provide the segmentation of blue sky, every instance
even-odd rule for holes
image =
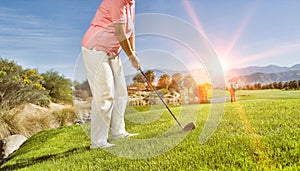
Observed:
[[[300,62],[300,1],[296,0],[218,0],[136,0],[136,14],[149,13],[159,13],[174,16],[189,22],[204,33],[220,58],[221,62],[225,69],[246,67],[247,66],[263,66],[273,64],[283,66],[291,66]],[[101,2],[100,0],[53,0],[49,1],[39,0],[1,0],[0,11],[0,56],[9,59],[14,60],[25,68],[37,68],[40,72],[44,72],[50,69],[54,69],[67,77],[72,78],[76,61],[80,53],[80,45],[81,39],[95,13],[98,6]],[[137,51],[144,51],[157,47],[148,43],[142,41],[137,41]],[[152,65],[158,67],[163,67],[166,62],[163,59],[159,61],[154,60]],[[168,51],[167,44],[159,46],[166,47],[165,51]]]

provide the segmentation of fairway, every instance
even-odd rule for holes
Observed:
[[[170,108],[185,124],[195,117],[197,128],[189,133],[182,133],[168,112],[162,107],[141,108],[128,107],[126,112],[127,126],[128,131],[140,134],[130,140],[152,139],[150,144],[144,148],[143,144],[133,146],[129,140],[112,141],[117,145],[109,150],[98,149],[90,150],[89,146],[90,140],[86,133],[90,125],[78,125],[43,131],[33,136],[16,152],[11,155],[9,161],[0,167],[0,170],[141,170],[300,170],[300,91],[264,90],[260,91],[237,91],[238,102],[234,103],[226,102],[221,121],[213,135],[203,144],[198,143],[200,136],[211,109],[211,104],[191,105]]]

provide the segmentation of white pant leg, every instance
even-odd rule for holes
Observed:
[[[114,78],[114,97],[115,101],[112,113],[112,118],[111,122],[112,134],[113,137],[116,136],[123,134],[128,134],[125,129],[124,114],[126,109],[128,98],[127,88],[124,74],[121,61],[119,57],[117,57],[110,60],[110,64],[113,72]]]
[[[109,62],[109,57],[106,52],[86,49],[87,48],[82,48],[82,54],[88,81],[93,95],[91,117],[91,145],[95,147],[100,146],[105,143],[107,143],[108,134],[110,125],[112,112],[114,104],[114,80],[111,68]]]

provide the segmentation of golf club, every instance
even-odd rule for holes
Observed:
[[[172,116],[176,121],[177,123],[183,131],[188,131],[192,130],[196,128],[195,124],[192,122],[183,127],[181,124],[170,109],[166,103],[163,99],[159,94],[156,89],[152,86],[145,74],[141,69],[141,67],[139,70],[144,77],[147,83],[155,92],[165,106],[168,110]]]

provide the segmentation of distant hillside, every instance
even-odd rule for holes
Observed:
[[[290,69],[291,70],[300,70],[300,64],[295,64],[297,65],[293,65]]]
[[[226,72],[227,81],[228,80],[229,80],[236,77],[250,75],[256,73],[280,73],[297,70],[300,70],[300,64],[297,64],[290,67],[283,67],[275,65],[270,65],[262,67],[256,66],[244,67],[246,68],[233,69]]]
[[[237,82],[240,84],[252,84],[256,83],[267,84],[275,82],[284,82],[294,80],[300,80],[300,70],[291,70],[286,72],[270,73],[264,73],[258,72],[253,74],[242,76],[236,77],[229,80],[228,82],[233,83]]]

